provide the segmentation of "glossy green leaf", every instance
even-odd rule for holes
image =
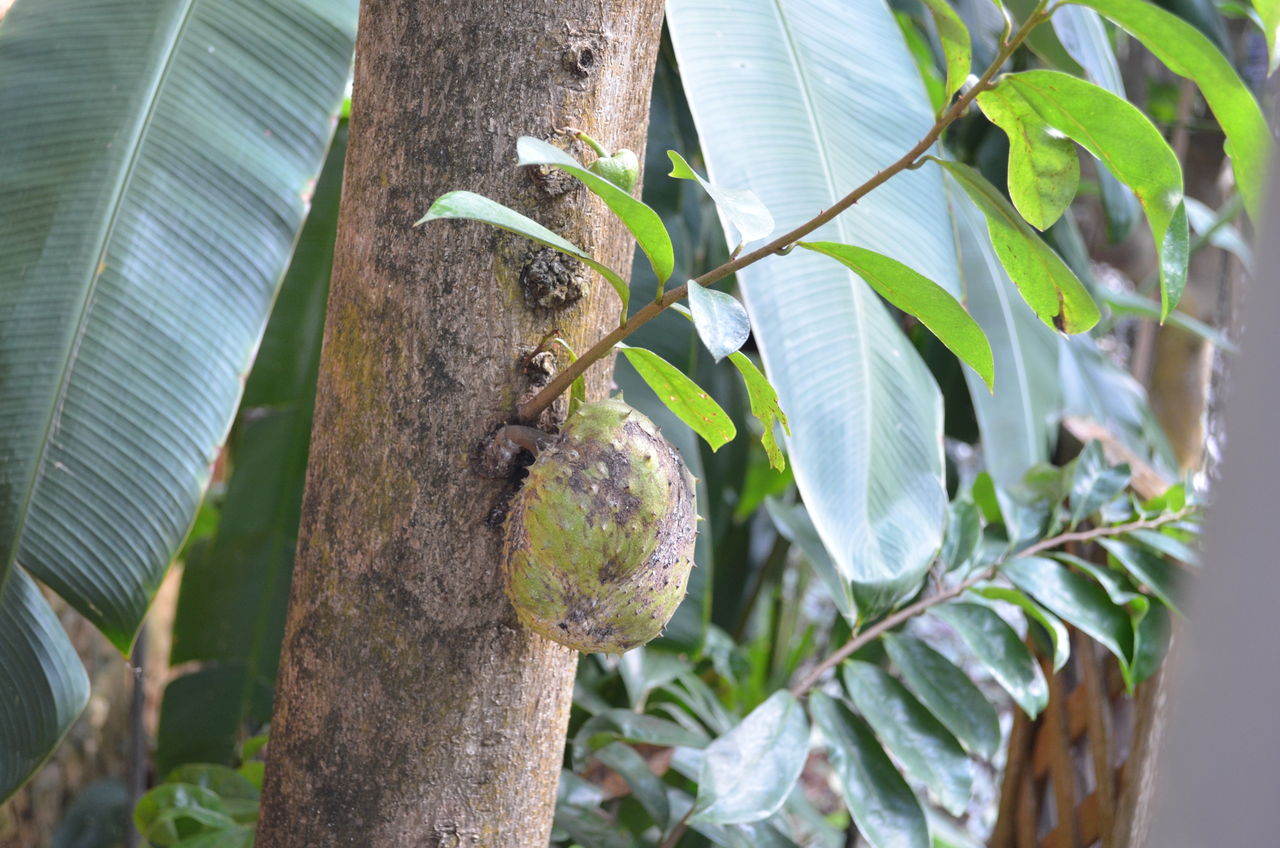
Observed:
[[[948,572],[965,566],[975,553],[981,540],[982,534],[981,513],[976,505],[969,501],[959,500],[952,502],[948,508],[948,515],[943,542],[938,558]]]
[[[1131,475],[1128,465],[1113,466],[1108,463],[1104,455],[1101,443],[1095,440],[1088,443],[1073,463],[1072,468],[1070,499],[1070,523],[1073,528],[1085,519],[1093,515],[1106,504],[1123,494],[1129,484]]]
[[[993,756],[1000,742],[999,722],[995,710],[964,672],[935,650],[914,637],[887,634],[883,640],[888,653],[908,687],[925,706],[968,748],[985,757]]]
[[[1160,666],[1166,656],[1170,642],[1171,629],[1168,609],[1161,605],[1153,605],[1138,624],[1135,633],[1135,656],[1132,666],[1132,678],[1135,685],[1139,684],[1150,678]]]
[[[824,546],[803,504],[786,505],[772,497],[765,500],[768,513],[779,533],[801,551],[828,592],[838,611],[851,622],[857,620],[857,612],[850,585],[839,572],[837,566]]]
[[[596,751],[595,756],[604,764],[625,778],[636,798],[649,814],[656,825],[665,829],[669,818],[669,806],[663,782],[653,773],[645,759],[630,746],[620,742],[613,742]]]
[[[33,581],[22,570],[15,570],[0,588],[0,620],[5,626],[0,629],[0,680],[5,681],[5,695],[0,698],[0,803],[7,799],[38,767],[71,726],[89,699],[89,681],[83,666],[54,613]]]
[[[717,362],[738,350],[750,335],[750,323],[747,313],[739,301],[730,294],[689,281],[688,295],[691,318],[701,340]]]
[[[1003,83],[980,94],[975,100],[989,120],[1004,131],[1009,141],[1008,176],[1009,193],[1014,205],[1026,220],[1038,229],[1045,230],[1061,217],[1074,198],[1078,187],[1080,171],[1078,156],[1071,140],[1049,125],[1015,88]]]
[[[578,259],[599,272],[613,287],[622,301],[622,313],[624,318],[629,304],[629,286],[617,272],[598,262],[575,245],[529,218],[490,199],[469,191],[453,191],[442,195],[433,202],[426,215],[416,222],[415,226],[442,219],[462,219],[479,221],[514,233]]]
[[[946,0],[922,0],[933,18],[943,50],[947,71],[945,92],[948,100],[962,87],[971,72],[972,54],[969,33],[963,22]]]
[[[855,585],[869,617],[915,593],[939,545],[945,509],[940,395],[928,370],[874,293],[845,268],[805,250],[771,257],[738,271],[737,283],[752,319],[754,339],[793,432],[787,457],[814,524],[843,575]],[[753,190],[783,230],[807,220],[902,155],[932,127],[935,114],[897,22],[881,0],[848,4],[825,0],[743,0],[728,15],[720,0],[673,0],[667,6],[667,21],[710,177],[715,183]],[[929,168],[899,174],[815,234],[814,239],[856,244],[906,262],[956,296],[960,291],[941,175]]]
[[[517,141],[518,164],[522,166],[550,166],[560,168],[580,180],[610,208],[631,232],[647,257],[660,285],[671,276],[674,266],[674,251],[669,234],[657,213],[630,193],[607,179],[589,170],[567,153],[545,141],[522,135]]]
[[[0,548],[0,580],[18,563],[69,601],[124,652],[195,514],[306,209],[307,185],[319,170],[351,63],[356,3],[337,0],[296,8],[240,0],[216,4],[151,0],[105,0],[87,8],[77,0],[25,0],[9,9],[0,32],[0,112],[7,116],[0,126],[0,289],[0,370],[22,378],[8,381],[0,401]]]
[[[646,349],[631,347],[620,343],[618,347],[628,361],[664,404],[709,444],[714,452],[736,436],[736,428],[732,420],[716,401],[679,370],[653,352]]]
[[[1280,53],[1277,49],[1278,34],[1280,34],[1280,0],[1253,0],[1253,6],[1256,10],[1267,45],[1269,58],[1269,71],[1273,73],[1280,64]]]
[[[930,848],[929,825],[918,799],[878,743],[867,725],[840,703],[819,691],[810,696],[809,711],[828,742],[828,758],[838,778],[838,785],[861,836],[874,848]]]
[[[952,175],[987,218],[989,235],[996,254],[1025,300],[1045,323],[1067,333],[1081,333],[1095,325],[1101,316],[1086,288],[1056,253],[1038,236],[994,186],[969,166],[956,162],[934,159]]]
[[[699,176],[679,153],[671,149],[666,152],[672,163],[671,177],[696,182],[712,199],[720,212],[737,231],[740,244],[747,244],[768,237],[774,230],[775,225],[772,217],[758,197],[751,190],[722,188]]]
[[[941,806],[953,815],[960,816],[967,807],[971,795],[973,772],[970,760],[954,736],[918,701],[897,681],[880,668],[864,662],[850,661],[843,665],[843,682],[854,705],[913,780],[926,786],[937,798]]]
[[[949,292],[901,262],[873,251],[851,245],[828,242],[800,242],[798,246],[832,257],[853,271],[879,294],[900,310],[916,317],[949,349],[976,371],[990,387],[994,385],[994,368],[991,348],[981,328],[960,303]]]
[[[1056,433],[1060,391],[1057,380],[1042,377],[1058,370],[1058,343],[1054,332],[1042,323],[1018,293],[995,253],[983,214],[964,193],[955,191],[952,196],[960,266],[964,279],[967,307],[984,330],[992,348],[995,368],[1001,379],[993,393],[970,372],[964,373],[984,444],[986,465],[993,478],[1006,487],[1016,484],[1031,466],[1047,461]]]
[[[1175,611],[1179,610],[1175,599],[1179,593],[1179,568],[1159,554],[1145,547],[1124,542],[1117,539],[1102,539],[1098,542],[1137,583],[1146,588],[1166,606]]]
[[[1117,289],[1106,289],[1099,292],[1099,296],[1114,315],[1122,316],[1133,315],[1160,321],[1162,310],[1161,306],[1144,295],[1136,292],[1128,292]],[[1239,347],[1219,330],[1176,309],[1164,317],[1165,324],[1182,329],[1207,341],[1227,353],[1239,353]]]
[[[1003,78],[996,89],[1013,88],[1048,124],[1088,149],[1114,176],[1132,189],[1143,207],[1151,227],[1159,259],[1163,314],[1167,314],[1179,300],[1186,283],[1186,267],[1189,256],[1189,237],[1185,209],[1182,205],[1183,183],[1180,163],[1160,132],[1141,111],[1126,100],[1098,86],[1060,72],[1039,70],[1013,74]]]
[[[772,815],[782,804],[798,779],[808,755],[809,728],[801,705],[787,690],[779,690],[755,709],[737,726],[708,745],[703,754],[694,820],[711,824],[728,824],[757,821]]]
[[[157,846],[177,845],[184,836],[190,835],[193,828],[210,830],[233,829],[237,823],[231,816],[221,798],[212,790],[191,784],[179,783],[164,783],[147,792],[138,802],[134,812],[134,823],[141,836]]]
[[[1062,563],[1072,566],[1090,577],[1101,586],[1112,602],[1118,606],[1126,606],[1143,599],[1143,595],[1134,584],[1122,571],[1103,564],[1099,564],[1058,550],[1052,554],[1052,558]]]
[[[1014,559],[1002,566],[1001,573],[1056,615],[1074,625],[1110,650],[1118,659],[1126,675],[1133,656],[1133,630],[1129,619],[1123,609],[1115,605],[1100,586],[1082,575],[1076,574],[1054,560],[1036,557]]]
[[[1026,616],[1038,624],[1049,638],[1052,652],[1052,670],[1056,673],[1065,665],[1070,655],[1070,637],[1067,629],[1060,619],[1049,613],[1020,590],[994,584],[980,584],[969,591],[982,598],[1013,604],[1020,608]]]
[[[784,470],[786,466],[785,459],[777,441],[775,426],[780,425],[789,436],[790,430],[787,418],[779,403],[777,392],[767,379],[747,356],[738,351],[729,355],[732,362],[741,374],[747,391],[752,414],[761,422],[763,429],[761,439],[771,467],[779,471]]]
[[[929,613],[950,625],[960,636],[973,653],[988,669],[996,680],[1031,718],[1035,718],[1047,705],[1049,696],[1048,685],[1041,669],[1020,637],[995,611],[985,606],[960,602],[954,602],[935,607]]]
[[[1135,37],[1172,71],[1196,82],[1227,138],[1227,152],[1231,156],[1239,189],[1245,197],[1251,215],[1258,221],[1262,206],[1269,145],[1265,118],[1256,100],[1228,61],[1207,37],[1175,15],[1150,3],[1127,0],[1069,0],[1075,3],[1093,8]]]
[[[615,740],[663,746],[681,746],[701,748],[707,744],[705,733],[696,733],[674,722],[654,716],[637,713],[627,709],[615,708],[600,713],[587,720],[574,736],[573,755],[576,766],[582,767],[591,753]]]

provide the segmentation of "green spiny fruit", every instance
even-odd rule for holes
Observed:
[[[639,164],[637,156],[633,151],[623,148],[608,156],[602,156],[593,161],[587,169],[608,180],[628,193],[632,192],[638,180],[639,174]]]
[[[696,529],[694,482],[677,451],[660,434],[651,420],[617,399],[581,406],[566,422],[556,440],[540,453],[511,505],[506,522],[503,568],[505,590],[524,626],[578,651],[623,653],[658,636],[684,597],[693,557]]]

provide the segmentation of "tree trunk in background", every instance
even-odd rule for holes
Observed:
[[[498,566],[502,538],[492,519],[515,484],[477,475],[475,453],[531,388],[523,360],[553,327],[580,350],[617,322],[618,297],[594,274],[582,299],[559,308],[555,299],[589,277],[571,268],[534,293],[523,281],[532,254],[530,242],[479,224],[446,221],[413,228],[435,197],[453,188],[475,190],[528,214],[615,268],[629,270],[633,245],[620,224],[577,184],[515,169],[515,138],[522,133],[552,139],[555,127],[577,126],[612,146],[642,151],[662,10],[661,0],[365,0],[361,13],[350,138],[298,555],[279,680],[257,846],[544,846],[548,840],[577,654],[521,630],[502,591]],[[610,385],[606,368],[595,368],[588,382],[589,395],[602,398]]]

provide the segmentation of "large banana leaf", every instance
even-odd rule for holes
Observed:
[[[797,251],[757,263],[738,274],[761,353],[791,423],[790,456],[797,482],[818,531],[843,574],[852,581],[862,615],[872,615],[913,591],[940,541],[944,507],[941,398],[930,374],[878,299],[862,281],[827,257]],[[712,180],[723,187],[753,190],[771,211],[781,233],[808,219],[904,153],[927,131],[933,119],[927,95],[897,24],[881,0],[809,0],[725,2],[718,0],[671,0],[667,16],[686,91]],[[936,167],[899,174],[812,238],[852,243],[893,256],[956,294],[960,291],[944,189]]]
[[[127,650],[169,560],[187,531],[230,422],[334,124],[354,44],[355,0],[18,0],[0,24],[0,344],[0,577],[31,620],[49,620],[38,592],[12,590],[33,575],[56,591],[101,629],[121,650]],[[48,752],[75,709],[58,711],[58,721],[0,726],[0,798],[36,763],[21,752]],[[68,652],[57,647],[41,655],[40,668],[58,703],[83,703]],[[44,708],[37,685],[26,679],[0,681],[0,690],[29,712]],[[0,618],[0,650],[12,650],[19,618]]]

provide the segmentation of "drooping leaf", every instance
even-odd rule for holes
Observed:
[[[1121,97],[1126,95],[1123,81],[1110,36],[1104,23],[1094,10],[1077,6],[1061,6],[1056,8],[1050,20],[1062,45],[1092,82]],[[1101,165],[1098,170],[1100,196],[1106,217],[1109,240],[1113,243],[1120,242],[1129,235],[1139,216],[1139,205],[1133,193]],[[1072,72],[1070,68],[1060,67],[1057,69]]]
[[[704,439],[715,450],[734,438],[736,430],[732,420],[719,404],[682,372],[648,349],[631,347],[620,343],[618,347],[636,371],[665,405]]]
[[[1277,50],[1277,37],[1280,32],[1280,0],[1253,0],[1253,5],[1259,17],[1268,49],[1269,61],[1269,70],[1272,74],[1280,63],[1280,54]]]
[[[889,634],[882,638],[890,658],[899,669],[907,686],[924,705],[968,748],[986,757],[992,756],[1000,743],[999,723],[994,709],[965,673],[932,648],[914,637]]]
[[[1003,564],[1001,570],[1012,582],[1056,615],[1077,627],[1106,647],[1117,657],[1126,676],[1133,657],[1133,629],[1125,612],[1114,604],[1100,586],[1087,578],[1072,572],[1054,560],[1037,557],[1024,557]]]
[[[976,371],[990,387],[994,385],[994,368],[991,348],[981,328],[960,303],[949,292],[901,262],[873,251],[851,245],[828,242],[800,242],[799,246],[832,257],[856,273],[879,294],[899,309],[919,319],[949,349]]]
[[[708,745],[704,750],[694,820],[712,824],[730,824],[757,821],[772,815],[783,803],[798,778],[807,758],[809,729],[800,703],[787,690],[779,690],[755,709],[737,726]]]
[[[1158,604],[1152,606],[1138,624],[1135,633],[1135,656],[1132,666],[1132,678],[1135,685],[1140,684],[1150,678],[1160,666],[1168,650],[1170,638],[1170,615],[1166,607]]]
[[[837,775],[840,790],[862,837],[874,848],[927,848],[930,844],[928,824],[919,801],[896,768],[886,755],[865,723],[840,703],[819,691],[810,696],[809,711],[828,742],[830,762]]]
[[[956,500],[949,505],[947,522],[939,559],[947,571],[955,570],[965,565],[975,553],[981,540],[982,533],[981,514],[976,505],[967,500]]]
[[[1244,196],[1251,215],[1257,220],[1262,208],[1269,144],[1265,118],[1256,100],[1228,61],[1211,41],[1187,22],[1153,4],[1128,0],[1070,0],[1075,3],[1093,8],[1135,37],[1172,71],[1196,82],[1227,138],[1227,152],[1231,156],[1238,186]]]
[[[961,88],[971,72],[972,54],[969,33],[963,22],[946,0],[922,0],[933,17],[943,51],[947,71],[945,93],[948,100]]]
[[[670,149],[667,154],[672,164],[671,177],[693,181],[703,188],[716,204],[719,211],[736,230],[741,244],[747,244],[768,237],[774,230],[774,221],[768,210],[752,191],[741,189],[728,189],[717,186],[699,176],[679,153]]]
[[[1134,315],[1159,321],[1162,314],[1162,308],[1160,304],[1137,292],[1128,292],[1117,289],[1104,289],[1098,294],[1114,316]],[[1227,353],[1239,353],[1239,347],[1219,330],[1176,309],[1164,317],[1165,324],[1182,329],[1207,341]]]
[[[1128,465],[1112,466],[1107,462],[1100,441],[1090,441],[1073,463],[1070,495],[1071,507],[1071,524],[1073,528],[1124,492],[1130,481],[1130,471]]]
[[[1143,600],[1143,596],[1131,580],[1121,570],[1086,560],[1080,557],[1060,551],[1052,553],[1052,558],[1060,562],[1074,567],[1091,578],[1101,586],[1113,603],[1122,607],[1129,605],[1136,601]]]
[[[651,208],[611,181],[589,170],[567,153],[544,141],[522,135],[517,141],[518,164],[522,166],[540,165],[557,167],[578,178],[611,209],[631,232],[648,259],[660,286],[670,277],[674,267],[674,252],[670,237],[658,214]]]
[[[988,337],[1000,383],[993,393],[969,371],[965,375],[984,445],[992,446],[984,452],[987,467],[993,478],[1006,487],[1016,484],[1031,466],[1047,461],[1057,428],[1056,420],[1060,395],[1059,382],[1041,375],[1057,373],[1058,344],[1054,333],[1040,321],[1017,292],[992,248],[984,216],[963,192],[952,193],[960,267],[964,277],[967,306]]]
[[[630,746],[620,742],[613,742],[596,751],[595,756],[603,763],[625,778],[636,798],[646,810],[659,827],[665,829],[669,819],[669,806],[663,782],[653,773],[645,759]]]
[[[0,631],[0,680],[5,681],[5,695],[0,698],[0,802],[8,798],[37,768],[70,727],[90,698],[89,680],[75,650],[36,584],[22,570],[14,570],[0,588],[0,621],[6,624]]]
[[[986,599],[1005,602],[1016,605],[1033,621],[1039,624],[1049,639],[1052,652],[1052,670],[1056,673],[1065,665],[1070,655],[1070,637],[1067,629],[1060,619],[1050,613],[1019,590],[994,584],[981,584],[970,590],[975,594]]]
[[[843,665],[843,681],[853,703],[883,742],[902,764],[911,778],[929,788],[944,809],[958,816],[967,808],[971,792],[973,775],[971,762],[954,736],[918,701],[897,681],[880,668],[864,662],[850,661]]]
[[[792,427],[789,461],[813,522],[836,563],[873,615],[915,592],[939,544],[946,500],[942,483],[941,400],[929,372],[871,290],[840,266],[806,251],[762,260],[736,274],[764,365]],[[781,4],[763,0],[735,3],[731,15],[715,0],[676,0],[668,5],[668,25],[712,181],[753,190],[783,229],[808,220],[913,146],[934,123],[934,112],[896,21],[881,1],[848,4],[829,0],[802,0]],[[941,176],[924,168],[898,175],[812,237],[857,244],[906,262],[955,295],[960,295]]]
[[[848,581],[843,578],[823,544],[802,504],[786,505],[772,497],[765,500],[767,511],[779,533],[799,549],[825,587],[840,613],[851,622],[857,620],[857,611]]]
[[[1013,74],[1003,78],[996,90],[1010,87],[1049,124],[1093,153],[1115,177],[1133,189],[1146,213],[1159,257],[1163,313],[1167,314],[1179,300],[1185,286],[1189,239],[1185,209],[1182,205],[1182,175],[1180,163],[1158,129],[1132,103],[1096,85],[1056,71],[1037,70]]]
[[[309,182],[319,170],[350,69],[357,5],[346,0],[297,6],[231,0],[217,4],[106,0],[89,7],[74,0],[25,0],[10,7],[0,28],[0,150],[0,371],[7,375],[0,397],[0,548],[0,583],[15,585],[19,568],[42,580],[93,622],[123,653],[128,651],[142,616],[195,515],[306,209]],[[21,645],[17,617],[0,619],[0,644]]]
[[[732,362],[741,374],[748,393],[749,402],[752,413],[761,423],[763,427],[761,439],[771,467],[780,471],[787,467],[776,437],[775,426],[780,425],[789,436],[790,432],[787,418],[779,403],[776,390],[748,357],[740,352],[735,352],[729,355]]]
[[[637,713],[627,709],[615,708],[600,713],[587,720],[574,736],[573,747],[573,756],[576,768],[583,766],[591,753],[613,741],[620,741],[666,746],[681,746],[701,748],[707,744],[706,733],[697,733],[672,721],[649,715]]]
[[[1179,576],[1178,568],[1160,555],[1145,547],[1131,544],[1115,539],[1100,539],[1099,544],[1108,551],[1117,563],[1141,585],[1146,587],[1166,606],[1175,611],[1179,610],[1175,598],[1179,593],[1178,580]]]
[[[305,480],[315,389],[346,148],[345,126],[337,133],[248,381],[229,452],[232,471],[217,528],[210,540],[185,558],[169,663],[202,663],[193,673],[202,684],[220,683],[223,687],[212,693],[170,681],[161,708],[161,731],[157,739],[156,760],[161,773],[179,763],[197,760],[229,763],[244,722],[268,723],[284,624]],[[169,692],[186,703],[168,704]]]
[[[1143,545],[1169,557],[1176,559],[1191,566],[1199,565],[1200,561],[1199,553],[1192,545],[1164,532],[1156,530],[1137,530],[1127,535]]]
[[[514,233],[578,259],[599,272],[612,286],[622,300],[622,312],[624,319],[629,303],[629,286],[617,272],[598,262],[575,245],[529,218],[484,196],[468,191],[452,191],[441,196],[434,201],[425,216],[415,222],[415,226],[441,219],[463,219],[479,221]]]
[[[986,217],[992,244],[1004,267],[1026,301],[1045,323],[1067,333],[1082,333],[1096,324],[1100,315],[1086,288],[1055,252],[1038,236],[994,186],[969,166],[957,162],[934,159],[952,175]]]
[[[730,294],[689,281],[688,296],[691,316],[699,337],[717,362],[738,350],[750,335],[750,323],[747,313],[739,301]]]
[[[952,602],[935,607],[929,613],[950,625],[1027,715],[1034,719],[1047,705],[1049,696],[1048,686],[1040,667],[1018,635],[998,614],[988,607],[974,604]]]
[[[989,120],[1005,132],[1009,140],[1008,187],[1013,204],[1026,220],[1038,229],[1045,230],[1061,217],[1075,196],[1079,181],[1079,160],[1073,143],[1059,131],[1049,125],[1015,88],[1002,83],[980,94],[975,100]]]

